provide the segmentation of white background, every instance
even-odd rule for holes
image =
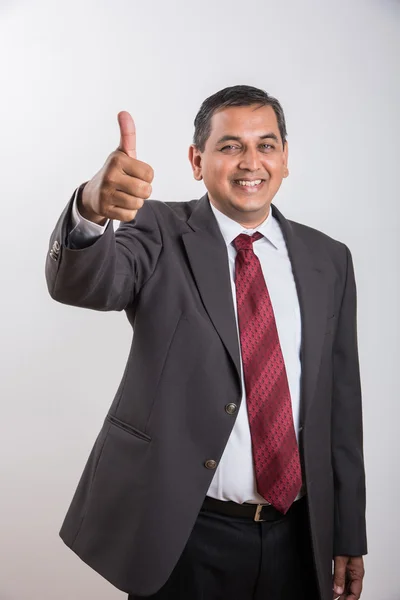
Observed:
[[[129,110],[137,122],[139,158],[151,164],[156,172],[152,198],[164,200],[186,200],[203,195],[202,184],[193,181],[186,153],[193,133],[193,119],[203,99],[223,87],[236,84],[256,85],[279,97],[285,109],[289,133],[291,174],[274,201],[286,216],[318,228],[349,245],[354,257],[359,297],[359,338],[364,398],[365,450],[367,471],[369,551],[363,600],[396,600],[400,599],[399,538],[400,531],[399,442],[399,259],[400,3],[389,0],[260,0],[94,1],[10,1],[0,2],[0,50],[1,72],[0,111],[1,218],[0,537],[0,600],[71,600],[82,599],[111,600],[124,597],[68,550],[58,537],[59,528],[90,450],[123,372],[130,341],[130,329],[123,314],[102,314],[57,304],[49,298],[44,279],[44,264],[49,236],[59,215],[76,186],[93,175],[118,143],[117,111]]]

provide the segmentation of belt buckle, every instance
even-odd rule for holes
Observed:
[[[254,518],[254,521],[259,522],[264,522],[265,520],[266,519],[261,519],[260,516],[262,509],[264,505],[262,504],[258,504],[256,510]]]

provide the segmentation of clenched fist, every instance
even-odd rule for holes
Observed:
[[[154,174],[152,167],[136,159],[136,131],[134,122],[130,114],[126,112],[119,112],[118,117],[120,132],[120,144],[116,151],[110,154],[101,170],[88,182],[84,188],[78,208],[83,217],[95,223],[102,224],[108,219],[113,219],[123,221],[130,221],[135,218],[137,212],[143,205],[145,200],[150,197],[152,190],[151,184]]]

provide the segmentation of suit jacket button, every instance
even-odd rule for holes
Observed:
[[[233,403],[230,403],[225,406],[225,410],[228,414],[233,415],[237,412],[237,405]]]
[[[208,469],[215,469],[217,465],[217,462],[214,460],[207,460],[205,463],[205,467]]]

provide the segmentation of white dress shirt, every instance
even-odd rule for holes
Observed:
[[[236,250],[231,242],[241,233],[251,235],[257,231],[265,237],[253,242],[253,249],[260,261],[264,277],[272,303],[281,347],[286,369],[291,397],[295,432],[298,440],[300,409],[300,391],[301,369],[300,355],[301,339],[301,315],[293,273],[284,238],[278,222],[269,211],[268,217],[255,229],[247,229],[221,212],[210,203],[212,209],[226,244],[229,262],[231,286],[235,312],[237,332],[239,337],[237,318],[236,291],[234,278]],[[231,434],[208,491],[207,495],[220,500],[229,500],[239,503],[254,503],[266,504],[265,499],[257,493],[246,400],[242,360],[241,362],[241,374],[243,394],[240,408]],[[78,213],[76,198],[72,210],[72,228],[69,239],[71,244],[81,246],[87,241],[92,240],[103,233],[107,225],[101,226],[86,220]]]

